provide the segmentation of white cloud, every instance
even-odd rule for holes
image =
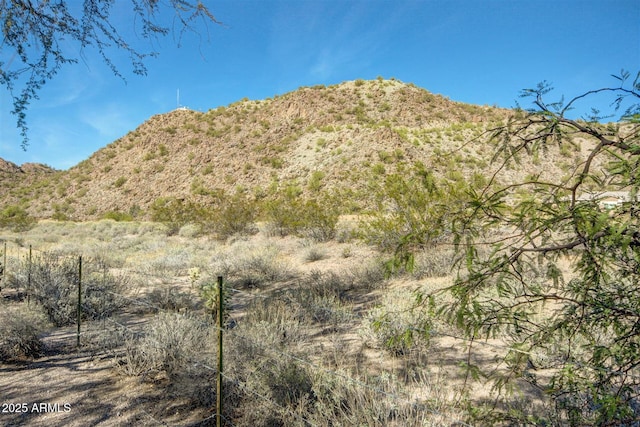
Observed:
[[[132,128],[136,124],[123,106],[115,103],[110,104],[86,110],[80,113],[80,117],[81,121],[97,132],[100,138],[110,138],[114,140],[121,136]]]

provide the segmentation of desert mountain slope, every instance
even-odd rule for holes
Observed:
[[[110,211],[145,211],[158,197],[202,198],[215,191],[233,192],[241,188],[256,193],[264,193],[275,186],[294,185],[307,192],[312,186],[361,188],[366,179],[395,170],[398,164],[420,161],[442,176],[456,170],[466,176],[491,173],[492,144],[483,135],[514,112],[508,110],[458,103],[401,81],[377,79],[372,81],[356,80],[332,86],[305,87],[284,95],[259,101],[243,100],[205,113],[182,109],[154,116],[126,135],[96,152],[89,158],[69,170],[40,176],[39,180],[17,181],[0,193],[3,203],[23,203],[34,216],[49,217],[58,211],[74,219],[96,218]],[[541,171],[557,175],[567,165],[575,163],[582,154],[578,151],[558,160],[551,151],[550,157],[512,173],[519,175]]]
[[[54,176],[57,172],[49,166],[37,163],[25,163],[20,166],[0,158],[0,211],[4,205],[14,204],[21,201],[30,200],[29,196],[32,192],[31,188],[37,187],[39,183],[48,181],[50,177]]]

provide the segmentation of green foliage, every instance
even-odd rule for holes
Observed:
[[[384,175],[386,171],[385,165],[379,162],[375,164],[374,164],[371,169],[374,174],[377,175]]]
[[[68,64],[76,63],[82,55],[81,51],[87,46],[95,47],[105,63],[115,76],[122,78],[124,73],[119,69],[116,52],[125,53],[135,74],[146,75],[145,61],[150,55],[147,51],[137,50],[130,34],[123,36],[113,21],[121,19],[120,11],[112,9],[113,4],[94,0],[87,3],[81,8],[73,8],[73,2],[61,1],[53,3],[45,2],[38,4],[36,12],[31,1],[15,0],[7,7],[2,3],[3,12],[0,16],[0,25],[3,29],[3,47],[18,54],[13,65],[9,64],[3,69],[1,83],[10,95],[13,111],[17,118],[16,124],[22,137],[22,147],[26,149],[28,141],[27,110],[45,83],[56,75],[60,68]],[[145,29],[135,36],[154,40],[159,36],[165,36],[173,30],[180,34],[187,30],[194,30],[194,19],[199,18],[206,22],[217,22],[211,12],[201,2],[181,1],[180,4],[163,5],[150,1],[144,7],[135,1],[130,14],[132,25],[140,24]],[[171,8],[180,23],[179,28],[166,27],[157,17],[164,7]],[[69,49],[59,48],[64,43]],[[119,18],[114,20],[114,13]]]
[[[150,208],[152,221],[160,222],[166,225],[168,229],[168,234],[176,234],[182,226],[188,223],[196,221],[200,207],[189,201],[183,199],[171,198],[163,198],[156,199]]]
[[[126,183],[127,179],[126,177],[122,176],[121,176],[113,183],[114,187],[119,188],[123,186]]]
[[[429,339],[429,329],[431,324],[431,320],[427,318],[416,317],[410,312],[379,312],[374,310],[372,314],[378,316],[371,320],[371,328],[373,329],[375,337],[383,349],[387,351],[393,356],[398,357],[406,354],[414,348],[420,346],[427,346]]]
[[[283,168],[284,164],[284,163],[283,159],[277,156],[264,156],[260,158],[261,163],[262,163],[271,167],[275,169],[279,169]]]
[[[30,216],[22,207],[14,205],[9,205],[0,211],[0,228],[8,228],[14,231],[24,231],[30,229],[36,223],[36,219]]]
[[[225,238],[235,234],[250,234],[255,232],[255,220],[258,214],[257,204],[253,198],[242,192],[238,192],[230,197],[219,198],[217,203],[211,208],[212,212],[211,224],[216,234],[221,238]]]
[[[388,174],[381,179],[374,179],[369,184],[369,194],[371,195],[373,208],[369,210],[360,225],[360,235],[369,243],[375,245],[385,252],[394,252],[394,257],[388,266],[391,271],[405,264],[413,264],[413,253],[419,249],[433,246],[452,232],[454,217],[451,212],[463,209],[467,188],[460,183],[438,178],[421,163],[417,162],[411,167],[400,165],[396,173]]]
[[[220,294],[218,283],[213,281],[208,281],[199,286],[199,291],[201,298],[205,301],[205,305],[207,309],[211,314],[214,322],[218,322]],[[228,308],[231,301],[231,295],[226,282],[223,282],[222,287],[223,315],[223,320],[228,319]]]
[[[318,192],[322,187],[323,186],[322,181],[326,175],[324,172],[320,171],[314,171],[309,179],[308,186],[310,190],[314,192]]]
[[[597,123],[597,116],[589,122],[571,120],[564,116],[574,102],[590,94],[575,97],[565,105],[559,102],[547,104],[544,100],[550,89],[545,83],[523,93],[533,100],[533,108],[524,115],[513,117],[491,136],[499,142],[495,160],[502,170],[531,158],[552,144],[567,144],[577,136],[593,142],[588,161],[575,164],[571,173],[548,182],[536,177],[512,185],[471,193],[467,209],[454,232],[463,271],[452,288],[452,303],[439,311],[472,340],[493,337],[503,340],[511,349],[502,356],[507,372],[484,372],[500,394],[507,394],[516,380],[525,380],[542,389],[553,400],[555,425],[630,425],[639,418],[640,361],[640,301],[636,284],[640,281],[640,221],[637,198],[640,182],[640,124],[627,118],[640,111],[640,79],[627,86],[629,74],[619,76],[621,87],[593,91],[613,94],[615,104],[629,98],[636,103],[623,115],[623,121],[610,126]],[[611,210],[604,210],[597,201],[579,199],[592,185],[601,190],[612,189],[628,192],[628,201]],[[545,368],[545,375],[530,366]],[[475,349],[471,341],[469,351]]]
[[[168,234],[176,234],[185,224],[196,224],[204,231],[215,233],[218,237],[223,239],[235,234],[249,234],[255,231],[254,222],[258,213],[257,206],[253,198],[242,192],[238,192],[229,197],[220,189],[208,191],[203,195],[211,196],[209,202],[205,204],[184,199],[170,198],[159,198],[151,206],[151,212],[152,220],[163,223],[167,226]]]
[[[386,163],[392,163],[393,161],[393,156],[389,153],[383,150],[382,150],[378,152],[378,156],[381,162]]]
[[[133,220],[133,216],[132,214],[116,210],[114,211],[110,211],[105,213],[102,217],[102,219],[109,219],[120,222],[121,221],[131,221]]]
[[[335,196],[327,194],[322,194],[312,198],[304,198],[285,193],[265,202],[264,210],[266,217],[275,233],[282,236],[293,234],[298,236],[311,238],[318,241],[324,241],[332,239],[335,235],[336,226],[339,218],[339,208]]]

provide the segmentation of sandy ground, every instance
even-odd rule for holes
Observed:
[[[211,410],[197,409],[185,398],[173,393],[165,378],[126,377],[116,368],[113,353],[98,345],[76,348],[75,327],[53,329],[44,337],[45,351],[41,358],[0,365],[0,426],[84,427],[89,426],[193,426],[216,425]],[[361,245],[332,242],[311,245],[294,238],[270,239],[261,234],[224,246],[226,252],[248,253],[252,250],[268,247],[275,241],[279,251],[278,258],[293,270],[303,273],[353,270],[354,266],[365,266],[377,257],[375,251]],[[424,384],[418,385],[412,394],[420,400],[442,401],[444,415],[441,423],[434,421],[434,425],[451,425],[445,405],[460,400],[459,390],[466,384],[471,395],[480,400],[491,399],[492,393],[488,385],[466,381],[459,364],[467,360],[465,341],[444,335],[436,335],[418,363],[427,363],[429,376]],[[319,359],[328,352],[333,354],[336,366],[359,361],[369,374],[385,372],[402,377],[412,369],[399,359],[390,358],[379,348],[369,346],[354,330],[326,333],[318,331],[307,344]],[[381,300],[382,294],[416,288],[418,282],[406,278],[392,281],[384,288],[359,295],[350,308],[359,317]],[[492,346],[477,343],[471,362],[484,367],[494,366],[504,348],[499,341]],[[137,329],[144,324],[144,313],[125,313],[117,321]],[[420,286],[432,290],[445,287],[450,279],[442,277],[420,280]],[[172,286],[180,286],[183,291],[190,291],[188,276],[171,281]],[[541,397],[536,390],[522,389],[522,397],[538,402]],[[243,314],[243,301],[236,301],[233,317],[239,320]],[[326,255],[310,263],[308,254],[313,249]],[[311,359],[315,363],[331,367],[331,361]],[[288,284],[283,283],[271,286],[270,291]],[[8,298],[7,289],[2,296]]]
[[[200,421],[211,415],[200,411],[192,411],[185,402],[170,397],[162,387],[134,378],[121,375],[114,368],[113,357],[105,352],[97,353],[85,350],[77,351],[75,347],[76,337],[73,328],[55,329],[44,338],[46,347],[44,356],[34,360],[11,364],[0,364],[0,426],[16,426],[42,427],[67,426],[74,427],[97,426],[185,426],[208,425]]]

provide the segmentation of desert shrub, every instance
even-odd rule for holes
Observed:
[[[263,379],[268,387],[273,400],[280,405],[288,405],[293,404],[306,396],[311,395],[312,391],[313,382],[307,367],[303,365],[292,363],[289,361],[280,359],[280,361],[270,365],[269,369],[266,369]]]
[[[146,263],[146,269],[149,274],[166,279],[177,275],[181,275],[185,274],[192,261],[193,253],[185,248],[177,247],[170,247],[153,259]]]
[[[33,258],[32,262],[24,261],[13,277],[13,285],[25,289],[30,297],[43,309],[50,322],[57,326],[69,325],[76,321],[77,315],[78,264],[78,258],[61,257],[52,253],[44,253]],[[82,318],[87,319],[97,319],[107,317],[123,308],[124,302],[118,295],[118,291],[124,287],[126,280],[125,276],[115,276],[106,271],[106,267],[98,262],[84,262],[82,276]],[[30,288],[28,282],[30,276]]]
[[[339,274],[331,271],[324,273],[316,270],[315,269],[301,280],[301,288],[308,291],[317,296],[334,296],[342,300],[346,298],[346,293],[350,290],[354,288],[354,277],[348,274]]]
[[[347,246],[348,247],[344,247],[341,252],[341,256],[344,258],[349,258],[353,255],[351,247]]]
[[[318,241],[324,241],[332,239],[335,235],[336,227],[339,217],[339,210],[336,201],[330,196],[306,199],[288,196],[284,194],[266,202],[264,209],[272,234],[283,236],[293,234],[302,237],[311,238]]]
[[[23,306],[12,307],[2,306],[0,309],[0,361],[5,362],[24,357],[36,357],[41,353],[43,346],[40,337],[47,325],[46,319],[39,311]]]
[[[302,207],[301,216],[302,222],[299,227],[296,234],[319,241],[326,241],[332,239],[335,235],[336,227],[339,217],[339,212],[334,202],[328,198],[320,199],[313,198],[305,201]]]
[[[311,191],[316,192],[318,192],[322,187],[323,186],[322,181],[326,175],[323,171],[314,171],[311,175],[308,182],[308,187]]]
[[[415,251],[433,247],[450,237],[453,226],[451,213],[462,207],[468,198],[469,184],[463,181],[449,180],[438,178],[422,162],[417,162],[413,165],[398,167],[398,171],[381,179],[372,179],[370,183],[369,194],[372,199],[372,208],[362,220],[359,230],[360,236],[368,243],[376,245],[380,250],[395,254],[392,260],[387,267],[391,272],[403,264],[411,268],[414,260],[413,255]]]
[[[304,336],[303,325],[319,324],[334,331],[345,325],[353,319],[352,300],[357,297],[358,282],[358,278],[348,273],[339,274],[332,272],[325,273],[314,271],[309,274],[296,280],[286,289],[264,297],[256,299],[248,306],[247,319],[252,325],[261,322],[267,322],[271,324],[274,330],[280,330],[288,341],[294,341]]]
[[[344,303],[338,296],[330,294],[316,294],[304,292],[297,292],[298,298],[307,318],[313,323],[327,325],[334,331],[338,329],[340,325],[344,324],[353,319],[352,307]]]
[[[383,285],[386,279],[386,272],[379,260],[374,260],[369,263],[352,267],[350,271],[343,273],[348,280],[347,282],[351,289],[369,291],[374,290]]]
[[[450,424],[451,419],[446,416],[438,416],[437,412],[429,410],[425,405],[404,398],[400,399],[396,398],[398,391],[395,384],[388,380],[371,381],[371,384],[366,384],[361,381],[348,381],[349,373],[343,373],[336,375],[326,372],[319,372],[314,375],[312,391],[314,398],[312,409],[304,416],[310,424],[321,426],[344,425],[373,426],[401,425],[410,426],[445,425],[459,425],[456,423]]]
[[[365,340],[368,344],[385,350],[393,356],[402,356],[412,351],[426,348],[429,344],[430,331],[433,323],[431,314],[426,310],[416,309],[412,306],[413,300],[410,295],[397,291],[390,293],[386,293],[380,305],[372,309],[368,314],[369,320],[368,329],[364,332],[366,336]]]
[[[223,239],[235,234],[250,234],[256,232],[255,221],[257,214],[257,206],[254,200],[242,192],[238,192],[231,196],[227,196],[222,190],[212,190],[205,193],[211,198],[209,203],[204,204],[191,201],[173,198],[159,198],[151,206],[152,220],[167,225],[167,235],[177,234],[185,225],[195,225],[190,231],[211,232]]]
[[[156,222],[160,222],[166,225],[167,229],[167,234],[172,235],[177,233],[181,227],[189,223],[194,223],[201,214],[201,207],[189,201],[175,198],[167,198],[163,197],[155,200],[150,209],[151,215],[151,219]]]
[[[0,228],[8,228],[14,231],[25,231],[33,227],[37,221],[32,217],[22,207],[14,205],[6,207],[0,211]]]
[[[119,211],[115,210],[117,211],[109,211],[102,215],[102,219],[110,219],[118,222],[123,221],[131,221],[133,220],[133,216],[129,213]]]
[[[193,309],[196,305],[196,301],[193,295],[186,292],[182,291],[177,287],[173,286],[165,286],[154,289],[150,292],[144,298],[148,304],[147,307],[151,308],[155,311],[179,311],[187,309]]]
[[[248,307],[246,321],[246,326],[250,327],[253,334],[260,337],[257,342],[267,345],[281,346],[286,344],[290,344],[302,342],[307,337],[305,329],[303,308],[297,299],[290,299],[285,295],[271,295],[264,298],[258,298],[252,301]],[[251,340],[255,340],[254,336]]]
[[[268,350],[277,347],[281,341],[282,331],[274,331],[271,324],[262,321],[249,329],[235,330],[229,334],[231,344],[228,349],[228,375],[238,381],[238,395],[234,403],[237,409],[233,424],[240,426],[272,426],[299,425],[300,419],[291,416],[293,408],[304,406],[306,402],[313,400],[313,375],[308,365],[272,352]],[[255,399],[256,394],[265,399]]]
[[[306,250],[306,252],[304,255],[304,260],[307,262],[314,262],[322,260],[328,258],[328,254],[324,249],[317,246],[312,246]]]
[[[211,218],[213,231],[217,234],[219,238],[225,239],[235,234],[252,234],[256,232],[255,221],[258,212],[256,203],[252,198],[241,192],[237,192],[236,194],[230,197],[225,197],[219,200],[213,207],[213,218]]]
[[[126,340],[125,353],[120,358],[119,364],[124,372],[130,375],[156,375],[160,373],[166,374],[170,379],[185,375],[189,375],[201,370],[198,366],[198,362],[205,363],[207,355],[205,345],[213,328],[202,319],[192,315],[173,313],[161,312],[146,324],[139,336],[131,336]]]
[[[233,259],[225,258],[220,260],[219,273],[228,280],[229,284],[233,287],[242,288],[260,288],[270,283],[286,281],[295,276],[294,272],[280,259],[278,250],[273,247],[265,247],[246,250],[233,257]]]
[[[127,181],[127,180],[128,179],[123,176],[121,176],[113,183],[114,187],[119,188],[123,186]]]
[[[454,265],[455,257],[454,249],[438,248],[434,248],[433,250],[423,251],[415,256],[414,267],[411,273],[414,278],[418,280],[427,277],[444,277],[451,274]]]
[[[196,224],[186,224],[179,228],[178,234],[180,237],[193,238],[198,236],[202,233],[202,229],[200,225]]]

